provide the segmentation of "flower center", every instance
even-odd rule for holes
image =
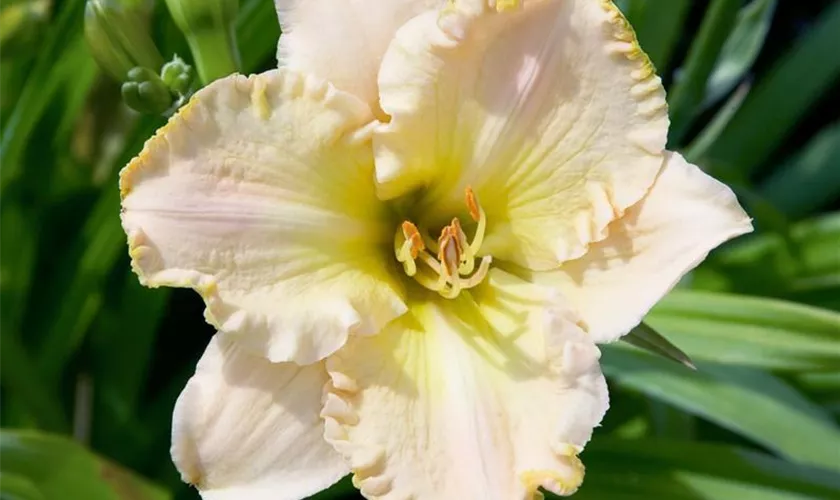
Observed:
[[[492,259],[491,255],[482,257],[476,270],[476,262],[486,228],[486,217],[472,189],[466,188],[466,203],[470,216],[477,224],[473,241],[469,242],[457,217],[452,219],[451,223],[443,227],[436,242],[425,231],[421,232],[413,222],[407,220],[402,223],[395,236],[394,247],[397,260],[402,263],[406,274],[414,279],[425,288],[437,292],[445,298],[456,298],[461,290],[472,288],[481,283],[487,275]],[[418,269],[418,259],[421,265]]]

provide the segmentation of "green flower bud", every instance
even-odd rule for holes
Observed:
[[[140,112],[152,114],[161,114],[171,107],[173,103],[173,95],[161,78],[150,69],[142,67],[135,67],[128,72],[127,79],[120,88],[124,102],[131,108]]]
[[[0,7],[0,46],[3,50],[0,54],[4,59],[19,55],[30,55],[35,49],[42,28],[46,25],[49,14],[49,2],[45,0],[32,0],[34,1],[12,3],[4,2]]]
[[[99,65],[116,79],[122,81],[131,69],[138,66],[149,68],[157,71],[164,62],[155,44],[145,28],[147,12],[142,2],[135,0],[88,0],[85,7],[84,31],[86,40],[93,56]]]
[[[240,59],[234,32],[234,24],[238,10],[238,0],[165,0],[175,23],[184,34],[190,47],[200,79],[204,84],[238,71],[240,66]]]
[[[165,64],[161,70],[161,77],[163,81],[169,89],[177,94],[182,96],[186,95],[193,80],[193,68],[187,64],[179,57],[176,54],[171,61]]]

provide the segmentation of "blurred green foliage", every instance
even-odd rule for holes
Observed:
[[[840,115],[840,1],[712,0],[619,0],[670,91],[673,127],[670,145],[733,187],[753,217],[758,231],[718,249],[650,314],[646,322],[693,357],[697,372],[624,344],[605,347],[603,361],[612,391],[612,409],[584,455],[588,474],[580,498],[757,499],[840,498]],[[202,320],[200,299],[191,292],[143,289],[129,269],[124,234],[120,226],[116,174],[165,118],[134,113],[121,102],[120,86],[98,68],[84,40],[84,0],[6,0],[0,7],[0,142],[2,166],[0,173],[0,368],[2,372],[0,494],[2,498],[193,499],[197,494],[181,482],[168,457],[172,405],[213,331]],[[270,0],[242,0],[226,47],[239,48],[230,64],[250,73],[272,68],[279,29]],[[190,48],[197,43],[181,34],[162,1],[150,1],[149,31],[165,60],[177,54],[195,66]],[[317,498],[359,498],[347,479]]]

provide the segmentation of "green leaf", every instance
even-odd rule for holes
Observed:
[[[0,372],[4,389],[10,392],[9,396],[20,402],[28,415],[39,425],[43,428],[55,431],[61,431],[69,429],[65,413],[58,399],[44,382],[41,376],[37,371],[29,355],[15,333],[4,328],[0,340]]]
[[[238,42],[242,55],[242,64],[246,73],[255,72],[261,69],[261,65],[268,60],[272,61],[270,66],[276,66],[275,55],[280,32],[279,24],[273,2],[258,0],[247,0],[242,2],[236,24],[236,30]]]
[[[635,31],[641,47],[648,55],[660,74],[667,73],[673,52],[683,31],[685,18],[689,12],[691,4],[690,0],[671,0],[655,2],[648,0],[632,0],[622,9]]]
[[[646,439],[642,440],[626,440],[611,438],[600,438],[596,436],[584,451],[582,458],[587,467],[585,482],[574,498],[589,499],[676,499],[715,500],[728,499],[751,500],[784,499],[815,499],[836,498],[840,493],[840,475],[821,469],[797,465],[760,453],[734,447],[714,444]]]
[[[57,19],[46,33],[46,37],[39,51],[35,66],[31,71],[23,90],[0,136],[0,155],[3,159],[3,168],[0,172],[0,191],[5,192],[6,188],[21,172],[23,154],[35,127],[65,79],[56,75],[64,71],[64,63],[71,62],[64,58],[64,50],[81,37],[82,23],[84,4],[83,0],[69,0],[62,5]]]
[[[756,60],[764,44],[765,39],[769,30],[776,4],[776,0],[754,0],[739,11],[734,28],[727,39],[720,53],[717,64],[709,77],[705,94],[705,105],[711,105],[733,89],[744,76]]]
[[[782,370],[808,370],[831,369],[840,366],[840,313],[784,301],[736,295],[680,290],[675,290],[659,303],[645,320],[698,360],[705,360]]]
[[[0,466],[4,480],[0,490],[6,495],[6,475],[17,478],[12,485],[19,494],[26,478],[46,499],[60,498],[94,500],[119,500],[129,498],[136,500],[168,500],[171,495],[128,471],[93,454],[78,444],[64,437],[33,432],[2,430],[0,434],[0,452],[4,458]]]
[[[755,86],[708,154],[709,160],[719,168],[732,168],[748,174],[753,172],[764,163],[800,120],[823,95],[831,89],[840,74],[840,18],[840,2],[831,2],[821,16]]]
[[[699,31],[693,41],[688,55],[685,61],[681,75],[671,88],[669,94],[669,105],[671,120],[671,127],[669,133],[669,144],[676,145],[681,143],[704,97],[707,82],[725,42],[735,22],[740,3],[729,0],[713,0],[706,13]]]
[[[760,191],[767,200],[786,213],[792,216],[802,216],[830,203],[840,195],[840,121],[821,131],[791,159],[762,184]]]
[[[744,83],[732,94],[726,102],[716,113],[714,117],[693,140],[684,152],[685,157],[690,163],[695,163],[699,162],[709,149],[718,139],[726,127],[745,100],[751,88],[750,84]]]
[[[814,305],[840,310],[840,254],[837,250],[837,243],[840,239],[840,212],[795,224],[786,238],[779,234],[759,234],[739,240],[718,252],[702,267],[694,272],[694,285],[753,294],[759,294],[801,301]]]
[[[33,482],[29,479],[23,476],[0,472],[0,497],[4,500],[48,500]]]
[[[766,373],[748,368],[698,362],[698,371],[692,371],[640,351],[603,346],[602,366],[605,373],[619,386],[639,391],[746,437],[794,461],[839,470],[840,431],[829,415],[782,381]]]
[[[691,369],[697,369],[689,358],[690,357],[651,327],[643,322],[635,327],[620,340],[636,347],[679,363]]]
[[[38,366],[49,384],[55,381],[69,358],[81,344],[101,308],[104,297],[104,283],[120,256],[126,252],[126,238],[119,221],[119,191],[115,180],[106,184],[86,221],[74,238],[66,244],[66,249],[60,254],[57,269],[51,277],[51,285],[45,297],[38,297],[39,320],[31,325],[33,335],[42,340],[37,358]],[[122,157],[115,160],[119,164],[127,162],[131,154],[140,149],[141,145],[159,123],[157,118],[146,117],[134,130]],[[118,169],[112,169],[114,179]]]

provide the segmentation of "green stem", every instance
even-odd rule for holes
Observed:
[[[215,80],[239,71],[240,67],[240,59],[234,33],[232,28],[222,31],[210,29],[188,33],[187,39],[201,82],[205,85]]]

